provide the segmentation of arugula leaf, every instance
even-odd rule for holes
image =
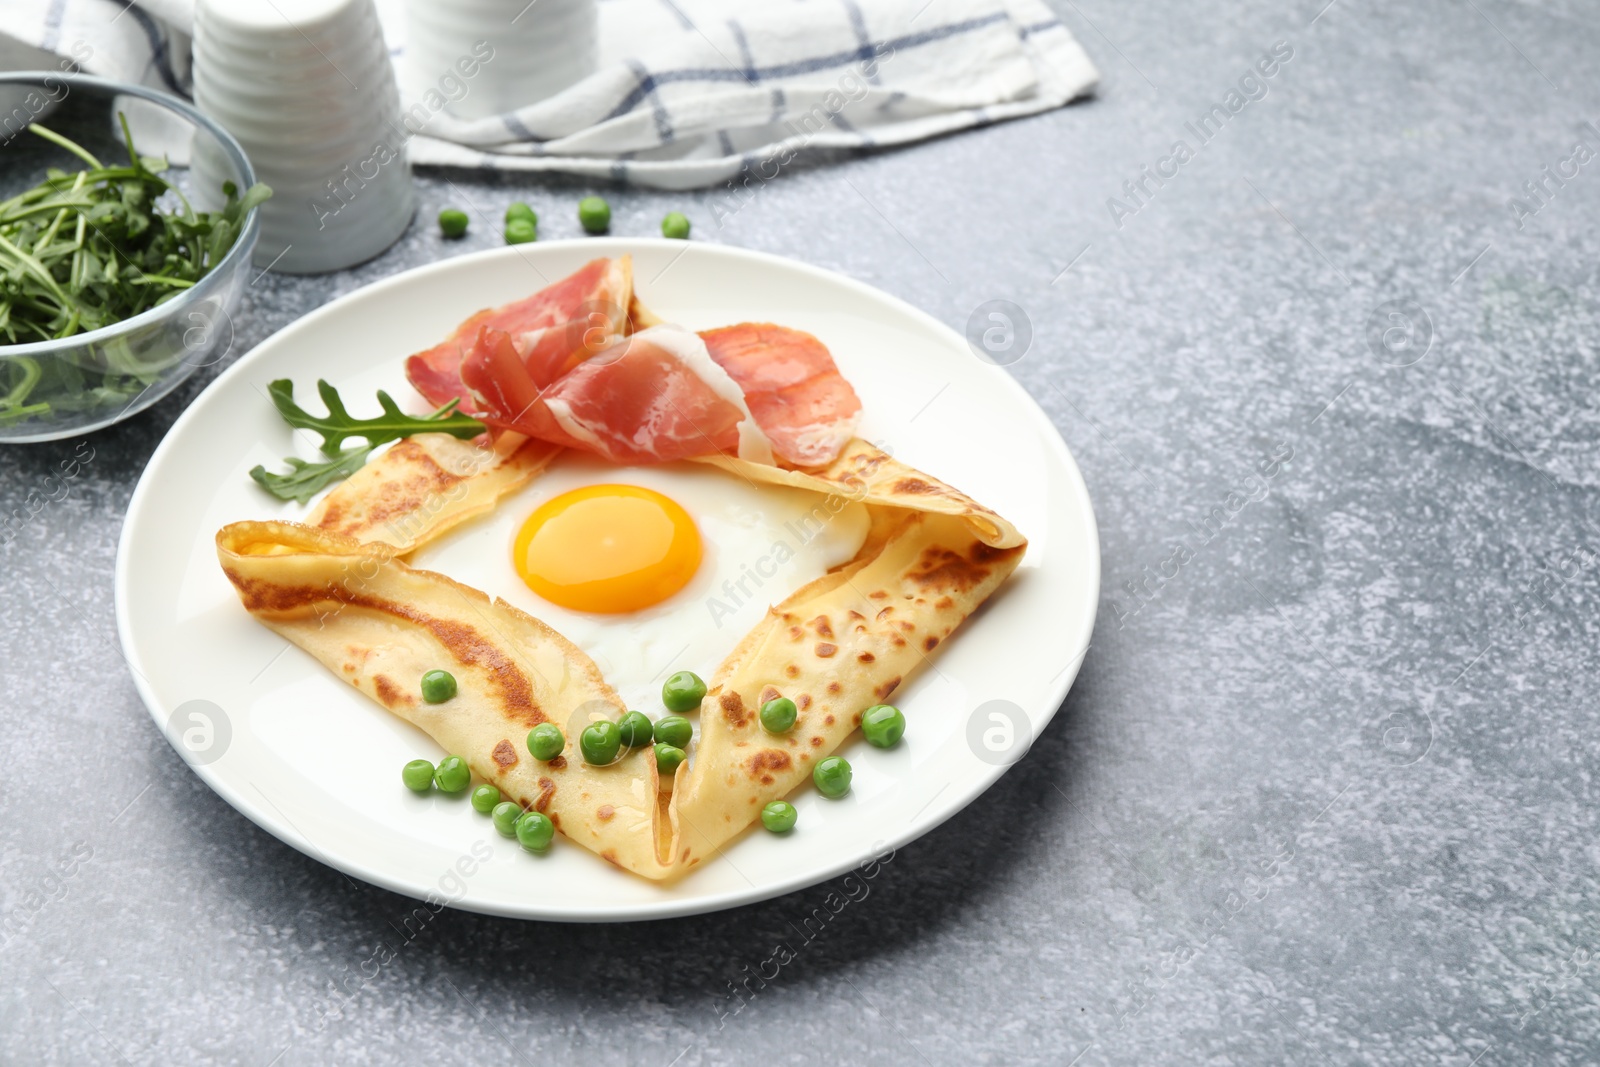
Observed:
[[[423,432],[442,432],[467,441],[485,432],[485,425],[454,410],[459,402],[454,399],[427,416],[412,416],[401,411],[386,391],[376,391],[383,415],[363,420],[350,414],[336,389],[324,380],[317,381],[318,391],[329,413],[324,416],[310,414],[293,401],[293,382],[284,378],[269,383],[268,392],[276,408],[290,426],[310,430],[322,437],[322,452],[332,458],[317,463],[290,456],[285,459],[290,469],[284,473],[272,473],[259,464],[248,473],[261,487],[279,499],[306,503],[313,494],[361,469],[376,446]],[[351,437],[365,440],[365,445],[344,449],[344,442]]]
[[[318,391],[329,413],[325,416],[312,415],[293,400],[293,383],[286,378],[270,382],[268,389],[271,399],[286,422],[293,427],[311,430],[322,437],[322,451],[329,456],[339,456],[346,440],[352,437],[364,439],[369,447],[423,432],[442,432],[467,441],[485,432],[487,426],[455,410],[459,401],[453,399],[430,415],[414,416],[402,412],[386,392],[379,390],[376,395],[384,414],[364,420],[350,415],[336,389],[324,380],[317,380]]]
[[[290,467],[290,471],[283,474],[269,473],[262,464],[255,467],[248,474],[264,489],[279,499],[306,503],[310,497],[328,485],[347,477],[363,466],[373,450],[372,446],[354,448],[342,453],[335,459],[314,463],[295,457],[287,457],[285,461]]]

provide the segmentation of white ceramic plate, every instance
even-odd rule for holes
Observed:
[[[398,275],[336,300],[269,339],[219,377],[178,420],[147,466],[130,504],[119,550],[116,579],[119,632],[140,692],[160,727],[213,789],[264,829],[323,863],[400,893],[491,914],[572,921],[632,920],[705,912],[780,895],[827,879],[933,829],[984,791],[1043,728],[1064,698],[1089,641],[1098,599],[1099,553],[1092,507],[1078,469],[1050,422],[1005,370],[977,358],[961,336],[920,311],[845,277],[775,257],[716,246],[657,240],[605,239],[520,246],[461,257]],[[885,444],[899,458],[974,495],[1019,526],[1031,543],[1015,575],[896,696],[911,725],[900,746],[881,752],[857,738],[842,749],[855,767],[854,789],[843,801],[826,801],[808,787],[798,791],[799,827],[783,838],[754,829],[728,845],[721,858],[668,887],[627,875],[575,845],[530,857],[457,798],[412,795],[399,783],[399,769],[408,759],[443,755],[429,737],[381,709],[245,614],[217,564],[213,538],[220,526],[239,519],[297,517],[306,509],[267,497],[246,474],[258,462],[276,470],[289,452],[312,456],[312,443],[286,428],[267,399],[267,382],[289,377],[307,401],[319,376],[335,383],[355,412],[367,411],[377,387],[423,411],[403,374],[403,357],[437,341],[478,308],[520,298],[597,256],[633,253],[640,297],[662,317],[694,329],[762,319],[812,332],[826,343],[865,404],[861,436]],[[463,561],[452,577],[507,598],[502,560]],[[1020,731],[1008,742],[1002,711],[1020,708]]]

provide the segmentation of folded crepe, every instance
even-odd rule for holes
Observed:
[[[522,487],[543,470],[563,450],[558,446],[514,435],[485,447],[441,433],[424,433],[401,440],[353,474],[324,497],[306,519],[310,525],[361,540],[387,544],[401,554],[409,553],[472,517],[491,511],[501,497]]]
[[[259,621],[320,660],[332,672],[393,713],[428,733],[446,750],[466,757],[474,773],[531,809],[545,812],[563,834],[622,867],[660,877],[655,860],[658,789],[656,766],[647,748],[602,769],[581,763],[572,744],[562,756],[548,762],[535,761],[526,749],[527,732],[542,722],[554,722],[567,732],[578,718],[621,716],[625,706],[584,652],[538,619],[443,575],[407,566],[385,545],[288,522],[237,522],[221,529],[216,540],[222,566],[244,605]],[[418,680],[425,671],[445,667],[458,679],[458,695],[443,704],[421,701]]]
[[[736,476],[815,491],[819,507],[836,511],[852,500],[866,505],[872,523],[858,556],[772,607],[715,672],[700,711],[700,732],[664,800],[649,746],[603,768],[578,759],[573,724],[623,714],[623,704],[582,650],[527,613],[444,576],[408,566],[400,556],[458,522],[455,508],[482,510],[519,483],[500,460],[468,472],[455,500],[391,493],[382,522],[407,533],[390,541],[373,521],[331,529],[327,501],[320,510],[321,528],[285,522],[241,522],[225,527],[216,537],[220,561],[247,610],[389,710],[418,726],[514,800],[549,814],[562,834],[628,871],[656,881],[680,877],[754,822],[765,803],[786,796],[853,733],[865,709],[890,697],[1019,564],[1026,542],[1012,525],[968,496],[856,439],[828,467],[804,473],[722,457],[706,460]],[[418,458],[403,455],[385,472],[381,457],[366,488],[343,485],[327,498],[348,509],[400,483]],[[541,722],[554,721],[569,736],[565,757],[542,764],[526,753],[527,730]],[[794,699],[800,717],[785,736],[767,734],[758,723],[760,705],[779,695]],[[458,695],[441,705],[428,705],[417,698],[417,679],[440,666],[457,676]]]

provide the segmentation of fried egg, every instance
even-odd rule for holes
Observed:
[[[529,588],[548,602],[573,610],[607,614],[630,614],[657,604],[678,592],[694,577],[703,557],[702,543],[695,522],[678,502],[654,490],[627,484],[599,484],[571,490],[538,506],[524,523],[513,546],[513,565]]]
[[[864,506],[839,497],[750,482],[736,475],[689,462],[626,468],[568,451],[524,489],[502,501],[493,512],[416,552],[413,565],[448,574],[541,619],[585,651],[630,707],[659,717],[661,683],[674,671],[690,669],[709,681],[722,661],[774,603],[858,554],[870,523]]]

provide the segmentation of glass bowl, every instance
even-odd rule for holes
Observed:
[[[238,238],[221,259],[188,290],[117,324],[55,340],[8,345],[0,334],[0,442],[46,441],[82,434],[125,419],[155,403],[202,366],[223,358],[232,342],[232,316],[242,295],[260,225],[256,208],[244,217]],[[184,101],[155,90],[84,75],[42,71],[0,73],[0,202],[39,184],[52,166],[71,173],[83,168],[84,161],[27,130],[34,121],[75,141],[107,165],[128,158],[118,116],[127,116],[140,156],[166,156],[174,166],[163,174],[199,210],[214,210],[223,204],[222,182],[231,180],[241,193],[255,182],[255,174],[242,148],[224,129]],[[217,188],[199,188],[199,172]]]

